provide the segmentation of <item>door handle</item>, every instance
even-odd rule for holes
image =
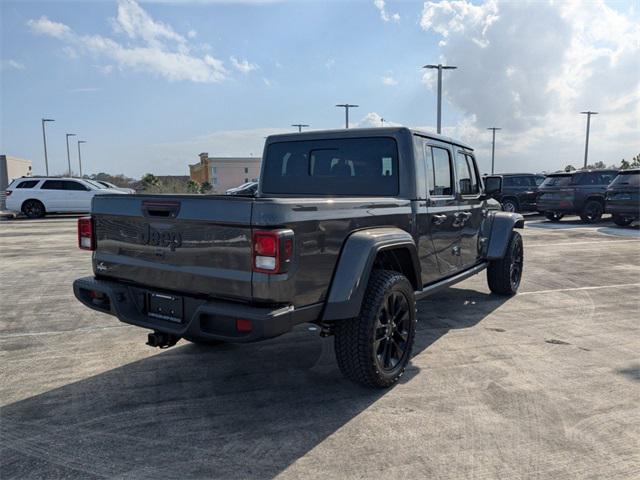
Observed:
[[[445,222],[447,218],[447,215],[433,215],[432,218],[432,223],[436,225],[439,225]]]
[[[466,221],[467,220],[472,216],[472,213],[470,212],[458,212],[455,216]]]

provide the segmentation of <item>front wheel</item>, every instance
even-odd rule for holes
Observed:
[[[626,217],[619,215],[613,215],[613,221],[616,225],[621,226],[626,226],[630,225],[633,221],[634,219],[631,217]]]
[[[591,200],[586,203],[583,211],[580,216],[583,222],[588,223],[594,223],[599,221],[602,216],[604,212],[603,206],[601,202],[596,200]]]
[[[549,220],[553,222],[559,222],[564,216],[565,215],[555,212],[545,212],[545,217]]]
[[[490,290],[494,293],[502,295],[512,295],[516,294],[520,284],[522,276],[524,259],[522,238],[517,231],[513,231],[504,257],[490,262],[487,271],[487,279]]]
[[[338,365],[341,371],[348,379],[369,387],[386,388],[396,383],[402,375],[411,357],[411,352],[414,340],[416,323],[416,308],[413,288],[405,276],[395,271],[375,270],[371,274],[359,317],[335,322],[335,350]]]

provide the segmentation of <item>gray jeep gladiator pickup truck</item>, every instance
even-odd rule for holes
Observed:
[[[310,132],[271,136],[266,140],[258,191],[254,197],[203,195],[104,195],[94,198],[91,216],[78,220],[78,246],[91,251],[94,277],[77,279],[73,286],[75,296],[89,308],[118,317],[123,322],[149,329],[148,345],[160,347],[172,346],[181,338],[197,343],[248,342],[275,337],[304,322],[316,323],[323,335],[334,335],[338,367],[348,379],[373,387],[389,387],[400,378],[410,358],[415,333],[416,300],[487,269],[488,284],[493,293],[513,296],[519,287],[523,266],[523,248],[520,234],[513,229],[524,227],[522,215],[500,211],[500,205],[484,194],[472,148],[450,138],[405,128],[376,128]]]

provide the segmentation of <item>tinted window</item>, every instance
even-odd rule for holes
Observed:
[[[640,187],[640,172],[636,173],[625,173],[617,175],[611,184],[611,186],[627,186],[625,185],[631,186]]]
[[[281,142],[269,145],[265,159],[263,192],[274,194],[360,195],[375,195],[388,196],[397,195],[399,186],[397,143],[391,138],[375,137],[371,138]]]
[[[431,161],[427,158],[427,168],[429,194],[433,196],[449,196],[453,195],[452,180],[452,168],[449,150],[436,147],[431,147]]]
[[[547,176],[541,185],[545,187],[556,186],[566,186],[570,184],[572,177],[571,175],[553,175],[551,176]]]
[[[617,175],[617,172],[603,172],[599,174],[599,184],[602,185],[609,185]]]
[[[466,155],[467,162],[471,176],[471,193],[476,194],[480,193],[480,182],[479,182],[475,160],[472,156]]]
[[[457,151],[456,156],[456,169],[458,181],[459,191],[462,195],[469,195],[478,193],[478,186],[473,163],[469,163],[469,157]]]
[[[32,188],[40,181],[36,180],[31,180],[27,181],[23,181],[19,183],[16,187],[16,188],[21,189],[28,188]]]
[[[56,190],[64,190],[63,182],[58,180],[49,180],[45,181],[41,188],[41,189]]]
[[[535,176],[535,185],[539,186],[544,182],[545,178],[546,177],[540,176]]]
[[[526,188],[536,186],[536,181],[535,183],[534,177],[530,176],[512,176],[504,178],[504,187],[522,187]]]
[[[60,182],[63,184],[65,190],[80,191],[87,191],[88,189],[87,187],[83,185],[78,182],[70,181],[64,181]]]

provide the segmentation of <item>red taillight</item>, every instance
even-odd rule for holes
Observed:
[[[252,321],[247,319],[236,319],[236,330],[241,333],[250,333],[252,330]]]
[[[92,251],[95,250],[95,238],[94,234],[93,221],[92,217],[82,217],[78,219],[78,245],[80,249],[88,250]]]
[[[6,197],[9,197],[11,195],[12,191],[13,190],[6,190],[5,193]]]
[[[252,268],[255,272],[275,274],[285,272],[293,256],[293,231],[289,230],[275,230],[273,231],[255,231],[253,234],[252,249],[253,253],[252,260]]]

